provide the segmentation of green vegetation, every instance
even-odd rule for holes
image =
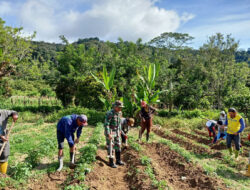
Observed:
[[[162,190],[166,189],[167,185],[166,181],[160,180],[162,181],[158,181],[155,176],[154,171],[151,165],[151,160],[150,158],[146,156],[142,156],[141,158],[141,162],[145,167],[146,165],[146,168],[144,172],[149,176],[152,182],[152,185],[156,187],[158,188],[156,189]]]
[[[0,47],[8,48],[8,52],[1,49],[0,57],[1,67],[0,73],[2,72],[0,81],[1,85],[0,96],[9,97],[13,95],[31,97],[56,97],[61,101],[63,106],[79,106],[102,111],[107,110],[107,97],[111,103],[114,98],[122,98],[134,103],[136,97],[153,103],[159,98],[161,102],[161,107],[169,109],[170,113],[162,115],[176,115],[175,108],[180,111],[188,109],[224,109],[234,106],[248,117],[249,99],[249,65],[235,58],[238,46],[238,42],[229,35],[225,36],[218,34],[211,36],[197,51],[187,46],[194,39],[187,34],[173,33],[165,33],[144,44],[140,38],[136,43],[120,40],[116,43],[100,41],[98,38],[82,39],[70,44],[65,37],[61,36],[62,44],[52,44],[41,42],[31,42],[32,37],[26,38],[21,37],[20,32],[22,30],[5,26],[1,19],[0,32],[5,33],[11,43],[6,45],[7,39],[0,40]],[[124,114],[131,115],[131,110],[136,111],[134,105]],[[187,119],[196,115],[186,115]],[[103,78],[103,82],[100,83],[99,77]],[[0,98],[4,103],[6,99]],[[159,93],[166,90],[166,93]],[[16,46],[19,51],[15,51]]]
[[[200,48],[195,50],[188,46],[193,38],[187,34],[175,33],[164,33],[145,44],[139,38],[136,43],[124,41],[120,37],[116,43],[100,41],[98,38],[80,39],[76,42],[70,43],[65,37],[61,36],[62,44],[54,44],[32,41],[34,35],[27,37],[21,35],[22,29],[5,26],[4,22],[0,17],[0,108],[19,111],[19,119],[11,134],[11,155],[9,159],[8,177],[0,177],[0,188],[27,189],[33,181],[42,179],[55,173],[57,167],[56,148],[56,122],[63,116],[73,114],[87,114],[89,124],[96,127],[86,127],[81,138],[82,143],[79,148],[77,166],[72,173],[68,169],[64,169],[61,174],[67,177],[59,187],[68,190],[88,189],[85,181],[87,174],[92,171],[98,149],[104,147],[103,125],[105,113],[116,99],[123,100],[125,107],[123,117],[137,117],[140,106],[140,101],[144,100],[158,108],[158,116],[154,116],[154,123],[167,129],[166,134],[172,135],[172,129],[178,128],[190,134],[198,136],[193,130],[204,128],[205,118],[217,120],[220,112],[234,106],[244,118],[248,118],[247,124],[249,124],[250,90],[249,76],[250,70],[248,57],[250,52],[238,52],[238,42],[229,35],[225,36],[219,33],[210,37]],[[239,174],[239,169],[245,169],[246,163],[245,156],[240,163],[231,158],[226,150],[222,150],[220,159],[209,154],[196,154],[193,150],[188,150],[180,144],[166,138],[162,138],[155,134],[150,134],[150,142],[164,144],[184,158],[186,163],[203,168],[207,175],[215,177],[226,183],[228,187],[236,189],[249,189],[249,179]],[[158,180],[152,157],[148,154],[144,143],[140,144],[136,141],[138,131],[133,130],[129,136],[128,143],[131,148],[136,151],[135,159],[146,169],[135,168],[137,176],[143,172],[148,176],[154,188],[163,189],[169,188],[166,180]],[[184,140],[209,151],[208,145],[199,143],[194,139],[188,139],[182,135],[176,134],[176,140]],[[66,145],[65,150],[65,157],[67,162],[69,157],[69,151]],[[249,142],[244,142],[245,145],[249,147]],[[242,136],[246,139],[246,131]]]

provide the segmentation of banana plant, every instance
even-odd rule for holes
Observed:
[[[134,100],[134,98],[130,96],[125,96],[120,99],[124,104],[125,108],[124,106],[123,112],[125,116],[130,117],[136,117],[135,115],[136,111],[140,109]]]
[[[117,69],[113,68],[110,74],[108,73],[105,64],[103,67],[103,72],[102,70],[101,74],[103,81],[96,76],[92,73],[91,74],[93,77],[98,83],[102,84],[105,89],[107,94],[107,99],[99,97],[100,101],[103,102],[104,105],[106,110],[109,110],[111,107],[113,102],[115,101],[116,93],[113,94],[112,91],[111,91],[114,84],[114,81],[116,70]]]
[[[148,68],[144,66],[144,70],[143,74],[145,75],[142,75],[137,72],[138,76],[141,80],[140,85],[137,86],[137,92],[135,93],[135,97],[137,101],[138,105],[141,99],[145,101],[149,104],[151,104],[159,102],[159,95],[162,93],[166,92],[168,90],[159,91],[161,90],[155,90],[155,82],[158,76],[159,76],[160,66],[159,64],[150,64]]]

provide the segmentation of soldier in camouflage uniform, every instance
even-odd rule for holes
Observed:
[[[116,101],[113,105],[113,109],[107,112],[105,119],[105,125],[104,123],[105,131],[106,141],[108,156],[109,154],[109,161],[110,165],[112,168],[116,168],[117,166],[115,165],[124,165],[124,164],[121,160],[121,115],[122,115],[121,111],[123,107],[124,107],[122,102],[120,101]],[[112,155],[115,149],[116,164],[115,164],[114,163],[114,159]],[[110,143],[112,143],[111,145],[110,147]]]

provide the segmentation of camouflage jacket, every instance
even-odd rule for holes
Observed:
[[[106,135],[110,134],[111,130],[114,131],[121,131],[121,117],[122,113],[121,112],[117,113],[112,109],[113,110],[111,110],[106,113],[104,126],[105,128],[105,135]]]

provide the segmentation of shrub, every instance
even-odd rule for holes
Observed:
[[[85,163],[89,164],[95,161],[96,159],[97,146],[93,144],[88,144],[85,146],[81,149],[80,148],[81,157],[79,161],[81,163]]]
[[[190,119],[193,118],[202,117],[203,116],[201,110],[195,109],[196,110],[188,111],[183,111],[181,115],[182,117]]]
[[[211,119],[218,119],[220,114],[220,111],[222,110],[204,110],[204,111],[199,109],[196,109],[192,110],[181,110],[183,111],[174,110],[171,112],[170,112],[167,110],[159,110],[158,112],[158,116],[162,117],[173,118],[171,117],[184,118],[190,119],[195,118],[200,118],[205,117]]]
[[[28,155],[25,160],[32,168],[37,167],[43,157],[47,156],[49,152],[53,151],[55,146],[56,146],[56,142],[52,139],[47,139],[42,142],[36,147],[32,149],[28,152]]]
[[[19,162],[21,163],[17,163],[14,165],[10,166],[10,174],[14,179],[19,180],[23,180],[27,178],[31,175],[31,170],[32,166],[29,163],[25,162]]]
[[[103,112],[99,112],[95,110],[90,110],[85,108],[77,107],[71,107],[73,108],[69,108],[61,110],[57,112],[55,112],[47,117],[46,120],[48,122],[54,122],[58,121],[61,117],[68,115],[75,114],[83,114],[87,115],[88,119],[88,122],[90,125],[94,125],[98,123],[98,122],[102,122],[104,121],[105,113]]]
[[[167,110],[159,110],[158,113],[159,116],[162,117],[174,117],[178,115],[180,113],[176,110],[174,110],[170,112]]]
[[[56,111],[60,110],[63,108],[60,106],[46,106],[43,105],[39,106],[17,106],[11,107],[11,109],[16,111],[19,112],[25,112],[40,113],[46,113],[46,114],[55,112]]]

